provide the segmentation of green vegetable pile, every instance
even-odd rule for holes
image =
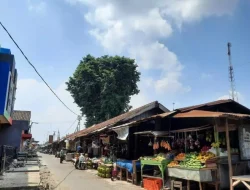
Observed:
[[[93,169],[93,165],[92,161],[88,161],[87,164],[87,169]]]
[[[204,166],[201,162],[201,161],[197,159],[197,154],[195,153],[189,153],[191,154],[186,154],[186,157],[184,161],[180,162],[180,167],[185,168],[196,169],[200,169],[204,167]]]
[[[97,170],[98,170],[98,176],[104,178],[110,178],[111,176],[112,169],[111,168],[104,165],[100,166],[99,166]]]

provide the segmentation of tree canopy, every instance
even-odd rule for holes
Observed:
[[[137,65],[135,64],[135,60],[129,58],[117,56],[104,56],[97,58],[90,55],[86,55],[80,62],[72,77],[70,77],[68,82],[66,82],[67,86],[67,89],[71,94],[75,102],[80,108],[82,113],[86,118],[86,127],[96,124],[121,114],[131,109],[131,106],[129,105],[131,96],[139,93],[137,83],[140,79],[140,74],[137,70]]]

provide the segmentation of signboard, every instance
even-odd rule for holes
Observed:
[[[239,142],[240,154],[241,160],[250,160],[250,125],[244,125],[239,127]]]

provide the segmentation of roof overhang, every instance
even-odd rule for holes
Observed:
[[[202,111],[200,111],[202,110],[192,110],[192,111],[181,113],[179,113],[173,116],[173,118],[223,118],[236,119],[250,119],[250,115],[244,114],[229,113],[221,112]]]
[[[169,136],[169,132],[167,131],[143,131],[141,132],[136,132],[133,134],[138,135],[150,136],[159,137],[172,137],[174,136]]]

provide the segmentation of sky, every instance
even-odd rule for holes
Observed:
[[[135,59],[141,73],[141,79],[138,85],[140,90],[139,94],[131,98],[131,105],[135,108],[156,100],[169,109],[180,107],[203,103],[220,99],[229,99],[230,87],[228,72],[227,42],[232,42],[232,62],[234,67],[235,85],[239,103],[250,108],[250,101],[248,97],[250,90],[247,78],[250,70],[250,28],[248,18],[250,18],[250,1],[244,0],[208,0],[126,0],[16,0],[1,0],[0,9],[0,19],[38,70],[62,100],[76,113],[80,114],[79,109],[66,89],[65,83],[75,70],[81,59],[88,54],[95,56],[110,55],[118,55],[125,56]],[[77,123],[71,124],[76,120],[76,116],[67,110],[53,95],[36,74],[4,31],[0,27],[0,43],[2,47],[10,48],[15,57],[18,74],[17,95],[15,110],[32,110],[32,121],[40,123],[32,126],[32,134],[39,142],[44,142],[49,134],[59,130],[61,136],[74,132]],[[84,128],[84,117],[81,123],[81,129]]]

